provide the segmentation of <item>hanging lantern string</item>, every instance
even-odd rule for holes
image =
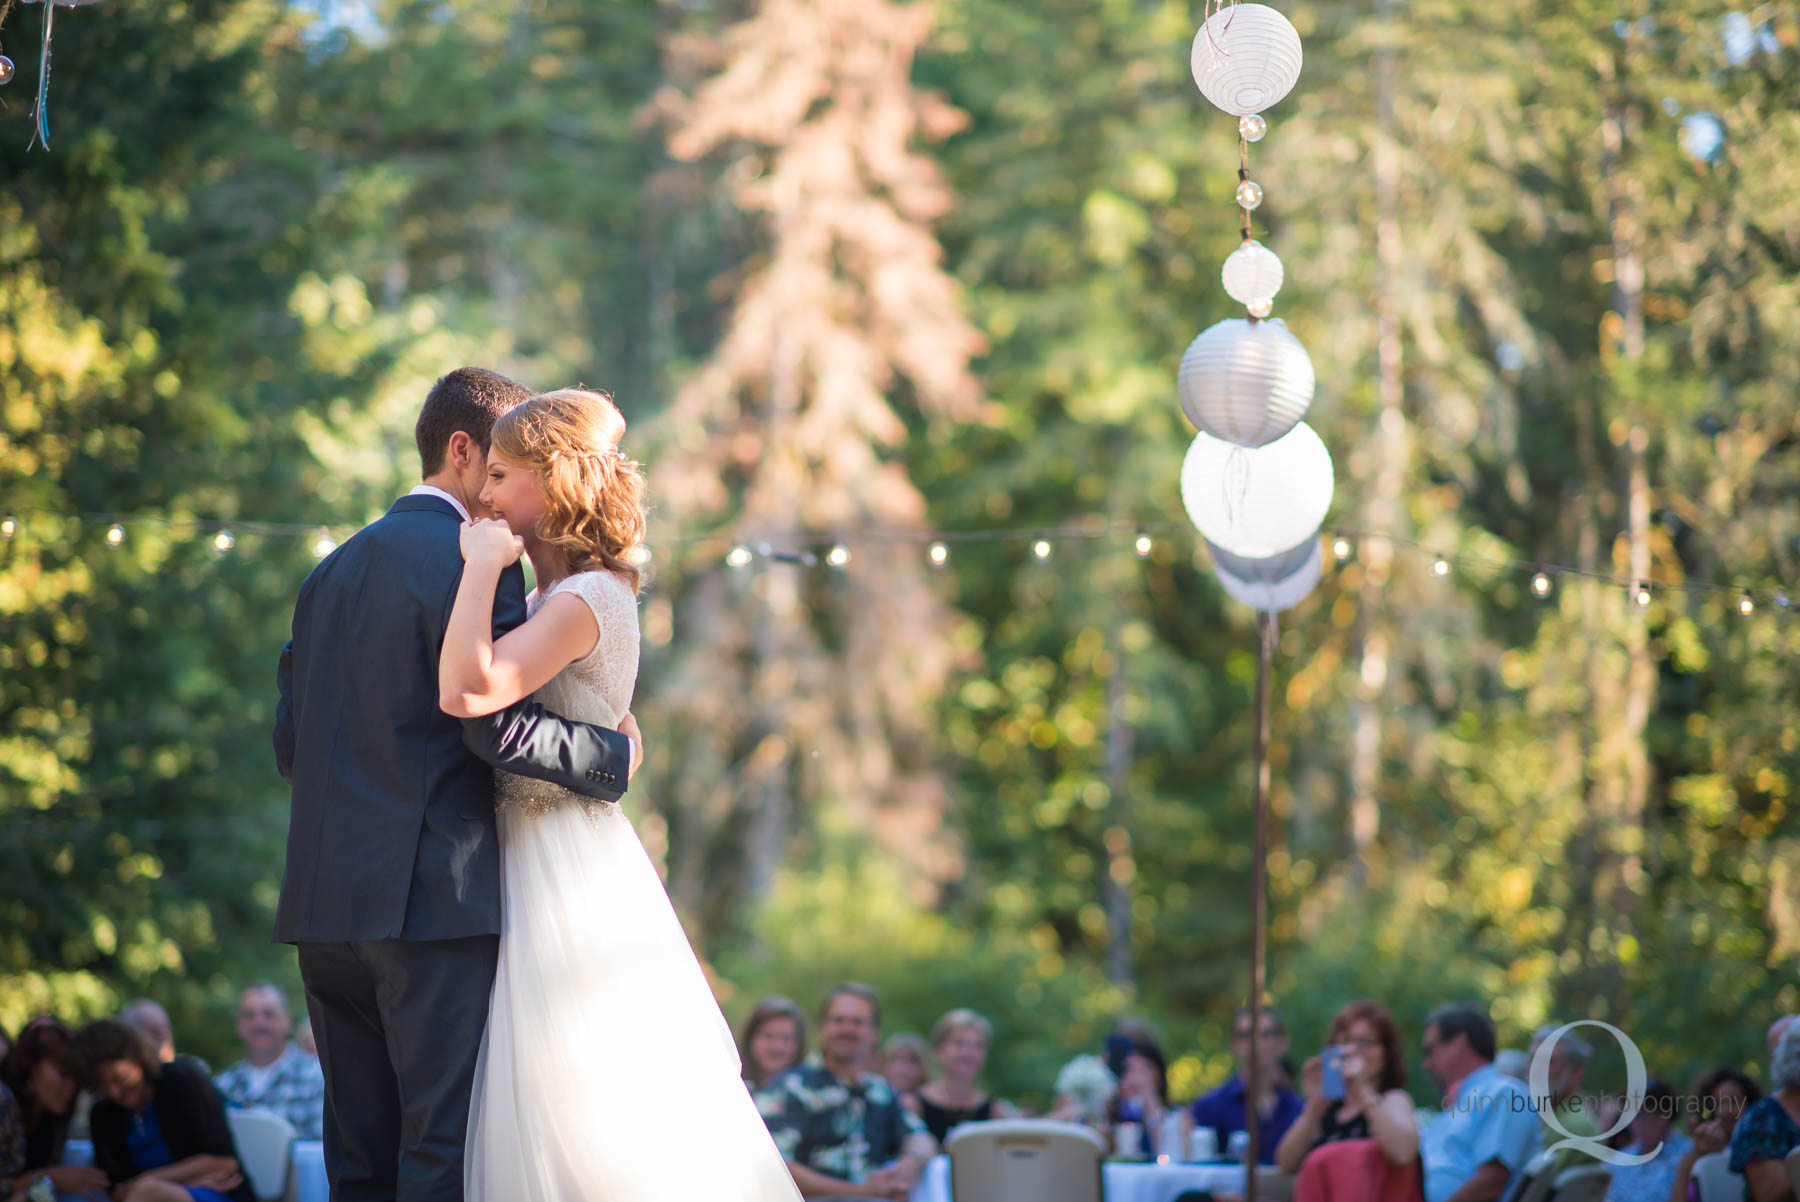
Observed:
[[[1049,524],[967,529],[865,527],[757,533],[748,529],[655,535],[653,547],[713,548],[736,567],[758,558],[808,567],[824,560],[836,568],[846,566],[854,546],[914,546],[928,548],[930,562],[942,567],[953,547],[1012,543],[1030,546],[1123,540],[1145,559],[1156,539],[1194,539],[1193,525],[1182,522],[1131,522],[1078,518]],[[1548,561],[1447,552],[1440,545],[1380,532],[1324,527],[1319,534],[1341,559],[1354,553],[1353,545],[1377,542],[1427,558],[1433,575],[1448,576],[1451,569],[1523,575],[1538,596],[1548,595],[1547,582],[1559,576],[1617,587],[1638,598],[1652,594],[1717,595],[1736,599],[1739,611],[1748,617],[1765,600],[1780,609],[1791,609],[1788,591],[1778,586],[1761,588],[1634,577]],[[152,528],[174,536],[204,537],[221,556],[231,552],[243,536],[312,538],[321,556],[359,526],[346,523],[248,521],[87,512],[76,514],[37,509],[0,513],[0,548],[29,538],[31,528],[39,520],[74,521],[103,530],[108,547],[123,547],[128,529]],[[818,556],[813,549],[831,547],[832,555]]]
[[[1239,174],[1240,184],[1250,182],[1249,164],[1249,140],[1240,130],[1240,165]],[[1251,210],[1240,203],[1240,230],[1242,241],[1251,241],[1252,235]]]
[[[42,0],[44,10],[37,96],[33,111],[35,130],[33,138],[27,148],[28,152],[40,143],[45,150],[49,150],[49,135],[47,105],[50,71],[51,41],[56,0]]]
[[[1222,58],[1224,54],[1213,34],[1211,23],[1212,17],[1222,13],[1227,13],[1225,23],[1220,32],[1228,31],[1232,20],[1230,12],[1236,5],[1236,0],[1206,0],[1203,12],[1202,28],[1206,30],[1210,50],[1215,64]]]

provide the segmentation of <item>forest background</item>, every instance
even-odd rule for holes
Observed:
[[[477,362],[546,388],[582,381],[617,395],[655,494],[639,713],[650,758],[628,801],[734,1021],[767,990],[810,1004],[843,976],[880,986],[893,1032],[970,1005],[996,1022],[992,1083],[1041,1104],[1058,1065],[1129,1012],[1161,1025],[1182,1096],[1223,1078],[1230,1014],[1247,992],[1252,615],[1223,598],[1181,513],[1176,477],[1191,432],[1173,395],[1178,356],[1198,330],[1234,312],[1216,272],[1236,241],[1237,130],[1196,93],[1186,65],[1199,8],[1148,0],[385,0],[114,0],[59,13],[48,149],[27,150],[41,7],[0,15],[0,42],[21,67],[0,102],[0,507],[17,522],[0,546],[0,1026],[51,1009],[73,1022],[147,994],[170,1007],[183,1048],[228,1063],[235,987],[263,975],[296,986],[292,951],[268,943],[287,813],[268,743],[276,652],[321,531],[340,541],[416,479],[411,417],[437,374]],[[1306,1050],[1350,997],[1386,1002],[1414,1050],[1433,1004],[1479,1000],[1516,1045],[1538,1024],[1601,1017],[1630,1031],[1657,1073],[1759,1063],[1765,1022],[1800,1007],[1800,829],[1794,821],[1800,623],[1776,591],[1800,583],[1800,19],[1793,10],[1570,0],[1550,9],[1448,0],[1284,3],[1306,42],[1307,70],[1252,152],[1257,231],[1288,266],[1277,312],[1310,349],[1321,382],[1311,416],[1337,461],[1331,528],[1347,541],[1315,595],[1282,619],[1276,665],[1270,987]],[[821,561],[726,563],[731,547],[761,543]]]

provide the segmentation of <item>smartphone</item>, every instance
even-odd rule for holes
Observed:
[[[1342,1065],[1348,1049],[1342,1045],[1334,1045],[1324,1048],[1321,1057],[1321,1093],[1324,1098],[1339,1100],[1346,1098],[1346,1086]]]

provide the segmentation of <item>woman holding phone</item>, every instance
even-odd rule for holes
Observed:
[[[1306,1105],[1277,1148],[1276,1163],[1283,1174],[1297,1175],[1310,1152],[1323,1145],[1352,1139],[1373,1139],[1385,1160],[1395,1166],[1408,1166],[1418,1159],[1419,1133],[1412,1102],[1404,1090],[1405,1070],[1398,1029],[1388,1010],[1371,1001],[1359,1000],[1342,1007],[1329,1027],[1329,1048],[1305,1062],[1301,1075]]]

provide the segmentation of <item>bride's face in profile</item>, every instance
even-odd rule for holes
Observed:
[[[538,521],[546,511],[547,503],[535,473],[528,466],[510,461],[495,448],[488,454],[486,483],[480,495],[481,502],[489,508],[495,517],[505,521],[515,535],[529,539],[535,534]]]

